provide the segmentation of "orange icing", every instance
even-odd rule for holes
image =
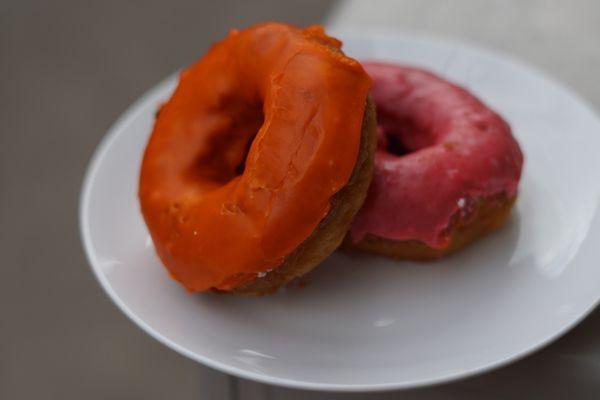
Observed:
[[[330,198],[348,183],[358,156],[365,101],[372,82],[359,63],[338,51],[342,42],[325,35],[322,27],[314,26],[303,29],[276,23],[266,23],[230,33],[226,39],[212,46],[207,54],[181,74],[179,84],[171,98],[160,110],[143,158],[139,190],[142,211],[158,254],[172,276],[190,290],[199,291],[215,287],[226,291],[262,272],[278,267],[313,231],[330,210]]]

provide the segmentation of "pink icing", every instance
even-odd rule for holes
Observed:
[[[393,240],[419,240],[434,248],[445,248],[449,243],[447,228],[452,216],[458,212],[467,214],[475,199],[505,193],[509,198],[515,196],[523,162],[523,156],[509,126],[501,117],[464,89],[448,82],[429,72],[411,67],[372,62],[362,63],[374,82],[371,93],[377,106],[378,128],[378,148],[375,155],[374,177],[365,203],[351,227],[351,236],[354,241],[360,241],[366,233]],[[388,151],[395,141],[408,153],[399,156]]]

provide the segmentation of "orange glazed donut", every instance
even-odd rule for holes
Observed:
[[[367,94],[372,82],[359,63],[340,52],[341,42],[329,36],[318,26],[301,29],[286,24],[266,23],[230,33],[226,39],[212,46],[207,54],[181,74],[179,84],[169,101],[160,109],[143,158],[139,188],[141,209],[159,257],[173,277],[191,291],[215,290],[249,294],[264,294],[311,270],[339,245],[364,199],[371,178],[375,138],[374,108]]]

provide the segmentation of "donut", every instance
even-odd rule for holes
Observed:
[[[314,26],[303,29],[281,23],[266,23],[231,32],[225,39],[213,45],[203,57],[181,73],[177,87],[170,98],[159,110],[143,156],[139,184],[141,211],[158,255],[172,277],[192,292],[209,290],[258,295],[267,294],[312,269],[339,246],[364,199],[371,179],[376,136],[375,108],[368,94],[372,81],[360,64],[342,53],[340,41],[325,34],[323,28]]]
[[[375,62],[362,63],[373,80],[372,96],[377,108],[378,126],[373,180],[364,205],[355,218],[344,247],[383,255],[399,259],[418,260],[433,260],[452,253],[502,225],[514,204],[523,163],[523,156],[507,122],[466,90],[424,70],[406,66]]]

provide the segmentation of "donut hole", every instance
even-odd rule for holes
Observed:
[[[243,174],[245,170],[247,157],[251,146],[257,133],[258,133],[258,129],[256,129],[256,130],[246,141],[244,148],[242,159],[234,169],[236,176],[242,175]],[[262,121],[261,124],[262,126]]]
[[[241,105],[230,106],[226,116],[211,133],[207,142],[206,151],[199,154],[192,168],[194,176],[204,181],[208,181],[220,186],[243,174],[245,170],[247,157],[253,142],[264,121],[263,104]]]
[[[426,127],[421,127],[413,123],[409,120],[395,120],[382,126],[383,138],[383,147],[386,152],[398,156],[403,156],[417,151],[426,148],[436,145],[436,136]]]
[[[411,152],[411,150],[407,148],[399,137],[388,132],[383,131],[386,138],[386,151],[394,155],[401,156],[405,155]]]

